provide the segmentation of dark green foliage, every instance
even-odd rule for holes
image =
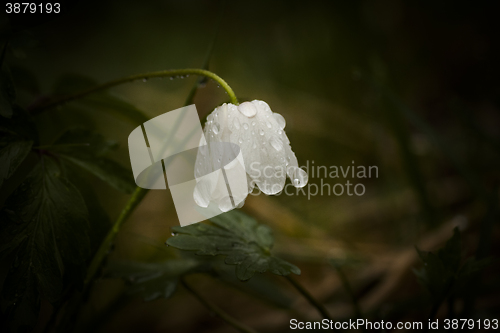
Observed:
[[[4,180],[12,176],[15,171],[24,160],[30,151],[33,143],[33,141],[22,141],[15,141],[5,144],[7,145],[0,150],[0,159],[2,162],[0,165],[0,186],[2,185]]]
[[[462,249],[460,232],[457,226],[455,227],[453,235],[446,243],[444,247],[436,253],[420,251],[417,247],[417,251],[424,265],[420,270],[413,270],[419,281],[428,291],[435,302],[440,302],[450,295],[461,291],[470,279],[472,275],[490,263],[490,259],[477,260],[470,258],[462,265],[462,257],[461,253]]]
[[[103,91],[94,92],[74,102],[90,110],[98,110],[111,113],[135,124],[141,124],[150,119],[134,106],[118,98],[103,90]],[[97,82],[87,77],[82,76],[80,75],[73,74],[64,76],[54,85],[54,95],[58,98],[70,95],[76,92],[84,91],[97,85]]]
[[[174,227],[173,230],[177,235],[167,240],[167,244],[182,250],[195,251],[199,255],[226,255],[225,264],[236,265],[236,276],[243,281],[250,279],[256,271],[262,273],[268,270],[277,275],[300,274],[300,269],[294,265],[271,255],[270,251],[273,245],[274,241],[270,228],[259,224],[252,218],[238,211],[233,211],[211,218],[212,224],[199,223],[182,227]]]
[[[90,255],[90,244],[88,236],[88,212],[83,199],[78,190],[65,178],[64,169],[49,157],[43,157],[24,181],[7,200],[2,214],[0,258],[4,261],[7,256],[13,256],[3,288],[3,297],[9,304],[7,310],[18,324],[33,325],[36,318],[40,300],[38,294],[52,302],[56,301],[60,298],[63,287],[63,276],[68,264],[83,265]]]
[[[104,156],[107,152],[116,147],[116,142],[112,141],[106,140],[99,134],[89,130],[77,128],[66,131],[55,143],[49,150],[53,152],[63,159],[93,174],[117,189],[130,194],[135,189],[135,184],[131,172],[116,162]]]
[[[160,298],[169,298],[175,291],[180,278],[187,273],[197,268],[200,264],[197,260],[187,259],[183,259],[169,260],[164,262],[156,263],[130,262],[113,262],[108,266],[106,276],[114,278],[122,278],[129,284],[128,292],[132,294],[140,294],[145,301],[149,301]]]

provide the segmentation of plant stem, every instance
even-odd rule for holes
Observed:
[[[107,255],[119,230],[122,225],[130,215],[135,208],[145,196],[148,191],[149,190],[137,187],[116,221],[106,236],[93,258],[88,268],[86,278],[84,282],[84,288],[87,288],[89,284],[93,279],[98,271],[101,264],[104,259]]]
[[[236,329],[241,332],[248,333],[257,333],[256,331],[235,319],[209,300],[205,298],[195,290],[188,285],[184,279],[181,280],[183,287],[194,295],[208,310],[214,313],[227,323]]]
[[[328,313],[325,307],[314,298],[301,284],[291,277],[290,276],[286,276],[286,277],[295,288],[308,300],[311,305],[317,309],[319,313],[323,316],[323,318],[331,320],[332,319]]]
[[[177,69],[173,70],[169,70],[146,73],[128,76],[110,81],[71,95],[64,97],[60,99],[38,107],[35,107],[32,111],[32,113],[38,113],[55,107],[84,97],[92,93],[110,88],[124,83],[152,78],[174,77],[178,76],[195,75],[207,77],[217,82],[227,93],[230,99],[231,103],[238,105],[239,103],[235,94],[231,87],[220,77],[214,73],[204,69]]]

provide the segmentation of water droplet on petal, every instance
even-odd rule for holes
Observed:
[[[264,135],[264,131],[265,130],[261,129],[260,128],[259,133],[261,136]]]
[[[251,126],[253,126],[257,125],[256,124],[255,120],[254,122],[253,120],[251,124],[253,125]]]
[[[297,188],[301,188],[305,186],[307,184],[308,180],[308,176],[306,172],[302,169],[297,167],[298,168],[295,168],[292,174],[293,176],[292,182],[295,187]]]
[[[234,121],[234,125],[237,130],[241,129],[240,128],[240,123],[238,118],[235,118]]]
[[[270,140],[270,145],[277,151],[281,151],[283,146],[282,145],[282,144],[277,138],[273,136]]]
[[[212,128],[214,133],[217,134],[219,133],[220,129],[220,124],[218,122],[214,122],[213,128]]]
[[[281,114],[275,113],[273,115],[278,124],[278,125],[280,129],[284,129],[286,125],[286,122],[284,118]]]
[[[284,132],[281,130],[282,129],[278,130],[278,134],[280,135]]]
[[[206,184],[205,185],[203,181],[197,183],[193,192],[193,198],[197,205],[201,207],[208,207],[208,206],[210,202],[210,198],[207,191]]]
[[[257,146],[258,145],[254,142],[252,146],[252,147],[254,150]]]
[[[243,127],[246,131],[249,127],[247,123],[244,123],[243,126]]]
[[[269,128],[272,128],[272,124],[270,122],[266,122],[266,126]]]
[[[257,114],[257,110],[254,105],[250,102],[243,102],[245,103],[241,103],[238,107],[238,110],[244,115],[247,117],[253,117]]]
[[[241,144],[243,143],[243,139],[241,138],[237,141]]]

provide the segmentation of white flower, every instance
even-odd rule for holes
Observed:
[[[307,173],[298,167],[297,158],[291,149],[289,141],[284,130],[286,123],[284,117],[277,113],[273,113],[268,104],[263,101],[255,100],[251,102],[244,102],[237,106],[232,104],[224,104],[213,111],[207,118],[204,130],[205,137],[201,139],[196,161],[195,175],[197,182],[194,194],[195,201],[202,207],[207,207],[211,201],[215,202],[222,211],[230,210],[234,206],[241,207],[246,197],[253,189],[255,185],[264,193],[270,195],[279,193],[283,190],[287,174],[295,188],[306,186],[308,179]],[[226,189],[227,185],[224,177],[215,175],[208,181],[200,181],[201,177],[220,169],[221,162],[234,160],[238,153],[231,150],[231,145],[224,146],[219,144],[225,142],[235,144],[240,147],[244,162],[248,188],[243,195],[228,197]],[[208,146],[204,145],[204,139],[206,139]]]

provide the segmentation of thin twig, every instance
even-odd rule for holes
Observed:
[[[303,286],[290,276],[286,276],[286,277],[295,288],[308,300],[310,304],[316,308],[325,319],[329,319],[330,320],[332,319],[324,306],[315,299]]]
[[[211,312],[218,316],[227,323],[232,326],[236,329],[241,332],[248,333],[257,333],[256,331],[235,319],[209,300],[205,298],[195,290],[186,283],[185,279],[182,279],[181,282],[185,289],[191,293]]]
[[[177,77],[192,75],[204,76],[204,77],[209,78],[217,82],[227,93],[230,99],[231,103],[238,105],[238,100],[232,88],[220,77],[214,73],[204,69],[177,69],[173,70],[169,70],[146,73],[128,76],[110,81],[62,98],[58,100],[47,103],[47,104],[35,107],[30,111],[35,114],[84,97],[95,92],[107,89],[125,83],[152,78]]]

